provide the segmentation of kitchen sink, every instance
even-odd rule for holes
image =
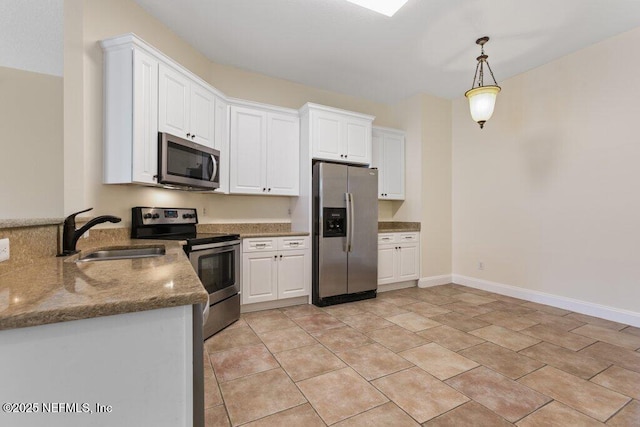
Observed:
[[[90,253],[76,260],[76,262],[105,261],[110,260],[133,259],[140,258],[157,257],[165,255],[165,245],[154,245],[152,246],[141,246],[119,247],[104,248]]]

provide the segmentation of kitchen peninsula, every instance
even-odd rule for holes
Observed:
[[[146,425],[183,426],[192,425],[194,416],[194,369],[201,369],[202,359],[201,328],[194,328],[194,322],[203,320],[200,304],[207,302],[207,295],[178,242],[156,241],[165,247],[166,253],[160,257],[77,263],[77,258],[92,253],[92,248],[68,258],[42,257],[39,262],[0,276],[0,378],[12,387],[1,387],[0,400],[4,403],[29,404],[34,413],[24,413],[25,406],[16,406],[17,413],[0,412],[0,425],[67,425]],[[43,413],[43,405],[56,401],[56,413]],[[141,244],[134,241],[123,241],[122,245]]]

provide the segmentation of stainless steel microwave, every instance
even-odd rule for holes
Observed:
[[[219,166],[220,155],[219,151],[167,133],[160,132],[158,139],[158,183],[170,187],[191,190],[213,190],[219,187]]]

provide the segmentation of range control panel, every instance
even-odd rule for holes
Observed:
[[[135,207],[137,208],[132,208],[134,221],[142,225],[182,224],[198,224],[196,209],[188,208],[163,208]]]

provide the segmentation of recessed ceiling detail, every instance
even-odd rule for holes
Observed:
[[[361,6],[365,8],[384,15],[390,17],[391,17],[401,8],[405,5],[408,0],[345,0],[351,3]]]

